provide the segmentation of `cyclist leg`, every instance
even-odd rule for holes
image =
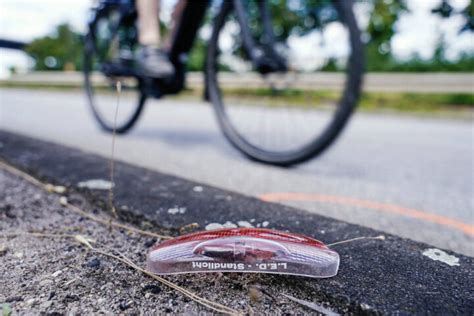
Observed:
[[[147,76],[162,79],[173,78],[175,70],[173,65],[169,60],[168,56],[160,49],[160,33],[159,22],[160,0],[136,0],[136,6],[138,14],[138,22],[139,42],[141,46],[138,58],[138,63],[143,73]]]

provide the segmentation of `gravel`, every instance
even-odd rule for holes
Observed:
[[[110,258],[90,252],[72,239],[62,238],[43,238],[22,235],[14,237],[0,237],[0,301],[6,313],[11,308],[13,314],[96,313],[124,313],[128,314],[157,312],[198,314],[211,311],[174,290]],[[69,211],[60,205],[58,194],[48,193],[15,176],[0,170],[0,230],[2,234],[30,231],[59,234],[81,234],[124,253],[141,267],[145,265],[147,249],[157,240],[122,230],[112,230]],[[291,278],[268,275],[227,273],[172,276],[167,279],[204,297],[245,313],[307,313],[311,310],[290,301],[281,294],[287,294],[303,299],[312,300]],[[69,193],[68,200],[86,211],[98,209],[78,193]]]

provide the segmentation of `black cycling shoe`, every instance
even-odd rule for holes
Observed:
[[[137,62],[140,69],[143,75],[156,79],[168,80],[173,78],[175,74],[175,69],[173,65],[170,61],[167,55],[156,47],[152,46],[142,46],[138,54]]]

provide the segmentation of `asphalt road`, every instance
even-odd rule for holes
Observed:
[[[298,167],[285,169],[258,164],[247,160],[231,147],[220,134],[210,106],[180,101],[151,101],[136,129],[116,141],[116,156],[120,160],[250,195],[299,207],[316,213],[381,230],[473,256],[474,227],[473,162],[474,135],[472,121],[416,118],[358,113],[337,143],[321,157]],[[105,156],[110,155],[111,137],[98,129],[86,106],[85,98],[80,92],[60,92],[5,89],[0,91],[0,128],[82,149]],[[105,176],[108,167],[104,166]]]

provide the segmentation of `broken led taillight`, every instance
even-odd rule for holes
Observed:
[[[174,274],[204,272],[243,272],[287,274],[320,278],[331,277],[337,274],[339,263],[339,257],[337,253],[326,246],[321,242],[307,236],[267,229],[247,228],[234,228],[201,232],[185,235],[166,241],[155,246],[150,250],[147,260],[147,271],[158,274]]]

